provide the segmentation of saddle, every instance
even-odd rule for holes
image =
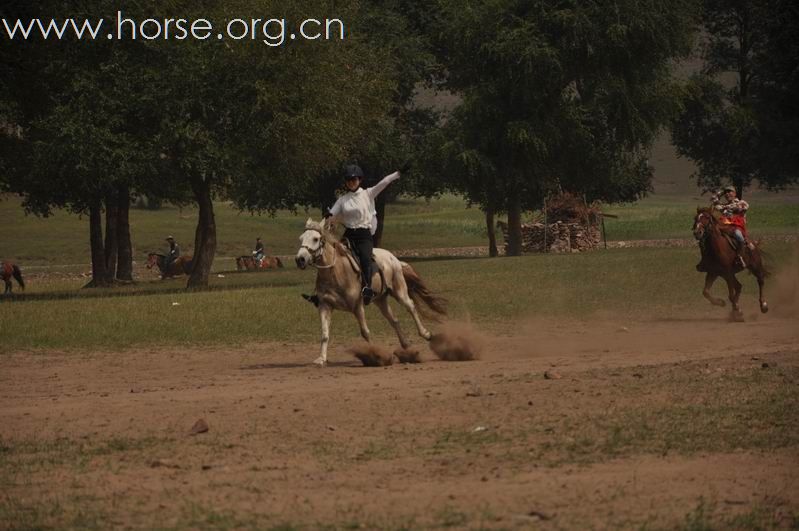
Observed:
[[[737,241],[733,235],[734,229],[739,227],[732,225],[725,225],[720,227],[720,232],[733,250],[737,250]],[[745,244],[742,253],[749,253],[755,249],[755,245],[749,240],[748,236],[745,231],[743,231]]]
[[[723,236],[732,249],[735,250],[737,249],[737,243],[734,237],[730,231],[723,228],[720,231]]]
[[[342,238],[339,243],[345,251],[345,254],[353,270],[356,274],[360,275],[361,271],[361,266],[360,261],[356,253],[354,253],[349,240],[346,238]],[[383,295],[386,291],[386,283],[384,273],[375,259],[374,254],[371,254],[371,259],[375,266],[376,272],[379,274],[381,282],[381,288],[376,296]]]

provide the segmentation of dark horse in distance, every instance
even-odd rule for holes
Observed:
[[[727,283],[732,310],[731,319],[738,321],[743,321],[743,315],[738,304],[742,286],[735,275],[743,269],[736,262],[736,255],[734,239],[727,232],[726,226],[719,220],[712,209],[699,207],[694,220],[693,231],[695,238],[699,241],[702,258],[696,270],[706,273],[705,285],[702,294],[715,306],[725,306],[725,302],[711,295],[710,290],[717,277],[723,278]],[[764,281],[769,274],[763,262],[762,252],[756,244],[747,244],[743,254],[747,269],[756,277],[759,288],[759,299],[761,312],[766,313],[769,309],[763,294]]]
[[[25,290],[25,284],[22,276],[21,271],[17,265],[11,262],[3,261],[0,265],[0,276],[5,284],[4,294],[12,294],[12,285],[11,278],[14,278],[22,289]]]
[[[146,267],[150,269],[156,265],[159,269],[162,279],[184,275],[190,275],[192,266],[192,257],[185,255],[179,257],[167,267],[167,257],[159,253],[149,253]]]
[[[236,258],[237,270],[244,271],[283,268],[283,264],[279,257],[275,256],[265,256],[260,260],[260,264],[253,256],[241,256]]]

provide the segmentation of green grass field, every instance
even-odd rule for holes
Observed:
[[[0,351],[35,350],[87,350],[168,345],[235,345],[263,341],[316,341],[319,331],[316,309],[300,298],[300,292],[312,292],[315,273],[292,268],[260,273],[232,273],[211,277],[211,291],[187,293],[181,280],[143,282],[130,286],[101,290],[79,290],[84,280],[54,280],[31,283],[24,296],[0,305]],[[708,311],[709,305],[701,296],[702,276],[692,270],[697,258],[696,249],[619,249],[575,255],[531,255],[518,258],[444,259],[413,262],[414,266],[433,289],[450,299],[453,318],[469,320],[500,333],[511,328],[518,319],[534,316],[563,316],[580,319],[597,314],[611,314],[627,319],[675,318]],[[336,312],[333,321],[333,336],[341,339],[358,337],[353,316]],[[777,270],[793,267],[790,244],[776,243],[770,247],[770,257]],[[744,284],[744,309],[755,311],[757,287],[751,275],[740,275]],[[373,332],[386,337],[390,332],[382,317],[373,307],[367,313]],[[408,315],[397,309],[407,331],[413,329]],[[715,292],[722,297],[725,289],[719,282]]]
[[[606,213],[617,215],[618,219],[607,218],[605,223],[608,241],[674,238],[691,238],[691,225],[695,208],[706,203],[705,198],[687,199],[681,197],[653,196],[635,204],[627,205],[612,205],[605,209]],[[796,234],[799,230],[799,202],[794,202],[789,197],[762,196],[752,202],[751,212],[747,217],[749,231],[754,238],[787,234]]]

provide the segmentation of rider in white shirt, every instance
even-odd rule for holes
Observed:
[[[329,212],[332,217],[328,222],[342,222],[346,228],[344,235],[350,242],[352,250],[358,256],[361,266],[362,286],[362,294],[365,304],[369,304],[374,296],[371,286],[372,266],[373,236],[377,229],[377,220],[375,204],[375,198],[390,184],[400,178],[400,170],[385,177],[373,187],[364,189],[360,187],[364,176],[362,169],[356,165],[348,165],[345,171],[345,184],[348,191],[338,199]],[[403,170],[408,171],[405,166]]]

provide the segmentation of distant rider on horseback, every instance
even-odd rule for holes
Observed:
[[[713,195],[712,200],[712,207],[721,214],[719,221],[723,224],[731,227],[730,232],[736,241],[736,262],[742,268],[747,268],[742,254],[747,244],[746,235],[746,214],[749,208],[749,204],[744,200],[737,198],[736,188],[732,186],[727,186],[722,190]]]
[[[171,266],[180,255],[180,248],[171,234],[166,239],[170,247],[166,254],[166,266],[165,271],[170,271]]]
[[[390,184],[400,178],[400,171],[407,171],[407,164],[399,171],[392,173],[384,178],[374,186],[366,189],[360,187],[365,174],[357,164],[346,166],[344,179],[347,192],[339,198],[329,211],[328,222],[333,223],[339,221],[343,223],[346,228],[344,236],[350,243],[350,247],[359,260],[361,269],[362,295],[365,304],[369,304],[375,295],[371,287],[373,243],[373,236],[377,229],[377,218],[375,204],[375,198]]]
[[[261,267],[261,263],[265,255],[264,246],[262,242],[260,237],[256,237],[256,243],[254,251],[252,253],[254,259],[256,263],[256,267],[259,268]]]

